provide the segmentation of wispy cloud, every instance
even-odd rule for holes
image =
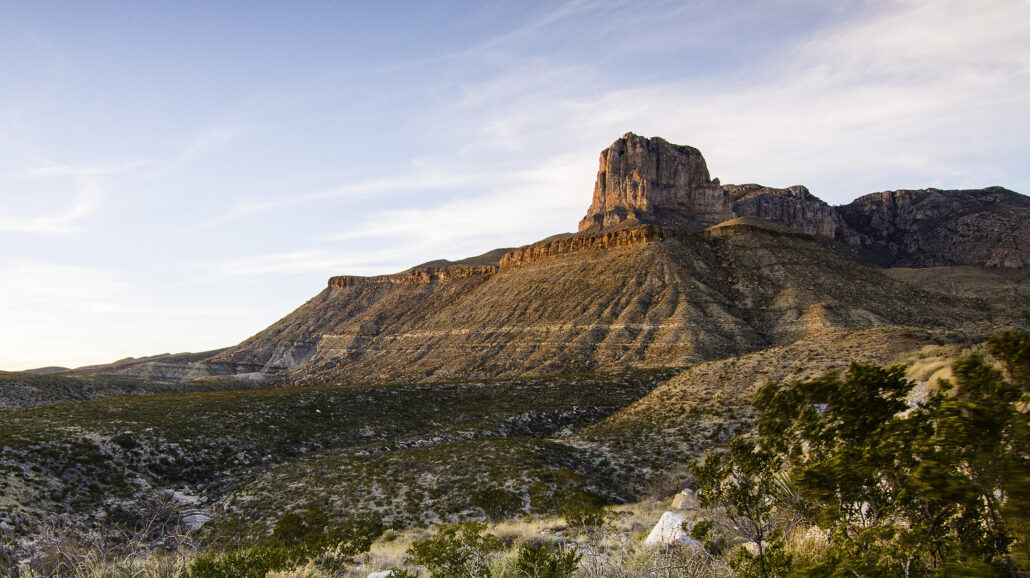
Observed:
[[[199,264],[197,268],[201,273],[201,279],[210,279],[223,277],[279,275],[296,275],[308,273],[316,273],[327,277],[336,274],[361,274],[370,275],[394,272],[388,264],[410,253],[402,249],[394,247],[369,251],[333,251],[326,249],[315,249],[255,255],[246,257]]]
[[[0,231],[37,234],[67,234],[75,231],[81,223],[101,206],[105,196],[105,178],[129,172],[145,165],[145,160],[124,159],[80,166],[73,166],[38,157],[33,159],[24,167],[11,172],[6,186],[14,190],[19,189],[19,183],[44,181],[46,188],[53,189],[59,197],[71,197],[61,209],[43,214],[14,214],[0,210]]]
[[[269,200],[259,200],[236,203],[231,206],[223,213],[197,226],[197,228],[206,228],[258,214],[304,205],[321,203],[327,201],[352,199],[374,194],[380,196],[419,190],[433,190],[444,189],[460,185],[475,177],[467,175],[446,175],[433,170],[417,171],[413,170],[411,174],[399,176],[378,178],[348,183],[328,189],[308,193],[291,195]]]
[[[108,162],[76,167],[50,160],[36,157],[27,167],[15,172],[15,176],[23,178],[45,178],[63,176],[71,176],[75,177],[113,175],[127,172],[138,168],[147,164],[147,161],[136,159],[122,159]]]
[[[995,2],[988,7],[954,0],[871,2],[865,10],[774,49],[748,66],[708,72],[706,76],[671,77],[633,86],[606,83],[597,68],[535,60],[462,87],[464,96],[432,121],[431,126],[453,134],[471,135],[464,145],[471,150],[524,150],[528,163],[557,151],[581,151],[591,139],[595,150],[627,130],[701,147],[714,173],[729,182],[760,180],[772,185],[809,184],[829,200],[844,201],[881,187],[930,186],[985,186],[1022,173],[1021,180],[1000,183],[1019,188],[1029,186],[1022,168],[998,164],[1007,151],[1025,149],[1030,143],[1027,111],[1030,106],[1030,10],[1023,0]]]
[[[445,250],[460,240],[492,239],[525,235],[540,231],[561,232],[575,224],[570,217],[585,208],[589,199],[584,200],[580,194],[562,194],[589,188],[582,182],[578,159],[558,158],[520,171],[514,171],[495,179],[488,193],[469,195],[427,208],[394,208],[372,213],[364,221],[349,229],[326,237],[329,241],[348,241],[374,239],[408,242],[416,239],[420,245]]]
[[[103,197],[101,188],[96,182],[88,178],[80,178],[78,184],[79,191],[71,202],[69,207],[60,211],[42,215],[26,216],[17,216],[0,213],[0,231],[19,233],[46,234],[66,234],[74,231],[80,222],[94,212]]]

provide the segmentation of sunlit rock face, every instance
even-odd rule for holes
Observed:
[[[645,138],[632,133],[627,133],[602,152],[591,205],[586,216],[579,224],[579,231],[590,233],[645,224],[650,224],[692,230],[699,230],[733,218],[732,201],[721,188],[717,179],[711,179],[704,158],[697,149],[687,146],[671,144],[660,138]]]

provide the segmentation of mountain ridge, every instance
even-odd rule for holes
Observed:
[[[1020,270],[1030,259],[1030,199],[1006,189],[894,191],[867,195],[835,208],[799,185],[780,189],[755,184],[724,185],[711,177],[699,149],[628,133],[602,152],[591,205],[576,234],[561,234],[521,247],[495,250],[460,261],[434,260],[396,274],[368,277],[341,275],[329,278],[326,289],[292,313],[236,346],[213,352],[81,368],[66,373],[101,373],[177,381],[211,375],[241,375],[251,380],[279,374],[300,385],[329,380],[382,382],[499,377],[630,367],[682,366],[788,343],[820,328],[861,329],[886,325],[946,328],[977,333],[1000,323],[1019,326],[1028,318],[1024,306],[978,294],[949,295],[912,276],[883,275],[883,265],[930,266],[973,266]]]

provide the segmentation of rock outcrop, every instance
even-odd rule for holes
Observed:
[[[447,266],[419,266],[397,274],[363,277],[365,276],[335,276],[330,278],[328,284],[329,288],[343,288],[361,284],[383,284],[423,285],[431,283],[444,283],[460,279],[489,276],[497,272],[499,266],[493,265],[451,265]]]
[[[824,239],[851,239],[855,236],[834,207],[810,193],[806,187],[798,185],[782,189],[767,187],[755,184],[725,185],[724,189],[733,200],[733,212],[736,217],[756,217],[771,220],[796,230]]]
[[[670,511],[666,511],[662,516],[645,539],[644,544],[648,546],[666,546],[674,544],[683,544],[696,547],[700,546],[700,543],[689,535],[685,529],[687,522],[685,517]]]
[[[602,152],[591,205],[586,216],[579,224],[579,231],[590,233],[642,224],[649,224],[693,230],[703,229],[733,217],[730,201],[717,180],[711,180],[704,158],[698,150],[689,146],[673,145],[658,137],[648,139],[628,132]]]
[[[705,160],[697,149],[628,133],[602,152],[591,205],[579,226],[580,233],[595,234],[646,224],[684,230],[701,230],[737,217],[753,217],[770,220],[810,235],[862,261],[884,267],[920,267],[966,265],[1019,268],[1030,263],[1030,198],[1000,187],[974,190],[904,190],[870,194],[841,207],[832,207],[800,185],[780,189],[756,184],[722,185],[710,177]]]
[[[936,189],[888,191],[864,196],[837,209],[847,225],[867,238],[862,248],[884,266],[925,267],[955,265],[975,265],[993,267],[1018,268],[1030,265],[1030,198],[1000,187],[974,190],[942,190]]]

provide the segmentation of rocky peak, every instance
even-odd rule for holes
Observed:
[[[984,189],[962,190],[947,190],[933,189],[888,191],[866,195],[845,206],[838,207],[839,214],[848,225],[868,238],[865,249],[889,266],[920,267],[951,265],[973,265],[1014,268],[1030,265],[1030,198],[1001,187],[991,187]]]
[[[632,133],[627,133],[602,152],[591,205],[586,215],[579,225],[579,232],[592,233],[642,224],[649,224],[686,229],[702,229],[719,223],[733,217],[731,202],[720,186],[717,179],[711,179],[704,159],[699,151],[692,147],[672,144],[660,138],[645,138]]]
[[[839,239],[846,242],[857,242],[850,239],[854,235],[834,208],[814,195],[804,186],[796,185],[782,189],[753,184],[725,185],[723,188],[733,201],[734,214],[739,217],[757,217],[771,220],[826,240]]]

